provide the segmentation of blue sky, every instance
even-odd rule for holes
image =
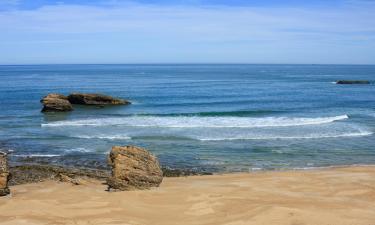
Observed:
[[[336,64],[375,64],[375,0],[341,0],[321,1],[273,0],[255,1],[234,0],[230,1],[218,0],[142,0],[134,1],[112,0],[51,1],[45,0],[0,0],[0,64],[86,63],[313,63]]]

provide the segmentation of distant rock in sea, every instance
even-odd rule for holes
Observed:
[[[41,101],[44,107],[43,106],[42,112],[66,112],[74,110],[72,104],[87,105],[94,105],[98,106],[111,105],[124,105],[131,104],[129,101],[117,98],[112,97],[107,95],[99,94],[75,93],[73,93],[68,96],[60,95],[62,94],[51,93],[44,97]]]
[[[10,192],[9,188],[8,187],[9,171],[9,169],[7,160],[7,156],[5,153],[1,152],[0,153],[0,196],[4,196],[9,194]]]
[[[44,107],[43,106],[42,112],[64,112],[71,111],[74,109],[73,108],[67,97],[63,95],[59,94],[51,93],[53,94],[49,94],[42,99],[41,102],[42,103]]]
[[[336,84],[370,84],[370,82],[366,80],[340,80],[336,81]]]
[[[77,93],[73,93],[68,96],[68,99],[71,104],[90,105],[125,105],[130,104],[130,102],[126,100],[121,99],[112,97],[107,95],[99,94],[95,94]]]
[[[138,147],[132,146],[114,146],[111,151],[109,157],[109,164],[111,168],[112,175],[107,181],[108,186],[109,184],[109,189],[122,190],[126,190],[147,189],[153,187],[158,187],[162,181],[163,177],[163,173],[161,169],[157,158],[146,150]]]

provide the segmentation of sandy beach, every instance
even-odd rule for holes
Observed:
[[[308,1],[286,0],[90,0],[0,0],[0,225],[375,225],[375,0],[314,0]]]
[[[0,198],[0,224],[154,224],[224,224],[239,225],[243,224],[314,225],[375,225],[375,167],[347,167],[306,171],[262,172],[247,174],[235,174],[171,178],[165,178],[161,187],[147,191],[113,192],[105,192],[106,186],[97,180],[87,180],[84,185],[74,186],[70,184],[53,181],[21,185],[11,187],[12,196]]]

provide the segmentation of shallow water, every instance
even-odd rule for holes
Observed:
[[[0,66],[0,148],[14,151],[11,157],[13,163],[26,161],[92,167],[105,167],[106,161],[105,155],[113,145],[137,145],[147,148],[158,156],[162,164],[174,168],[213,171],[244,171],[262,169],[280,169],[375,163],[375,85],[337,85],[332,82],[341,79],[359,79],[375,81],[375,66],[299,65],[42,65],[38,66]],[[40,98],[51,92],[66,94],[74,91],[87,92],[98,92],[129,99],[134,103],[129,106],[119,106],[102,108],[78,106],[71,113],[40,114]]]

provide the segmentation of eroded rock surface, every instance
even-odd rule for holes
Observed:
[[[73,93],[68,96],[68,99],[71,104],[90,105],[123,105],[130,104],[130,102],[126,100],[121,99],[112,97],[107,95],[99,94],[93,94],[77,93]]]
[[[90,169],[80,168],[75,168],[63,167],[51,165],[36,165],[24,165],[12,167],[10,169],[12,176],[10,180],[9,185],[18,185],[22,184],[42,182],[42,181],[51,180],[70,182],[70,179],[75,180],[83,180],[87,178],[98,179],[96,180],[105,181],[110,175],[109,171],[105,170]],[[66,176],[60,176],[64,174]],[[64,179],[68,177],[68,179]]]
[[[163,177],[163,174],[161,169],[157,158],[145,149],[133,146],[114,146],[111,151],[109,157],[109,164],[111,167],[112,176],[107,180],[110,189],[120,190],[124,190],[147,189],[153,187],[158,187],[162,181]]]
[[[41,102],[43,105],[42,113],[43,112],[64,112],[71,111],[74,109],[73,108],[67,97],[63,95],[52,93],[53,94],[49,94],[42,99]]]
[[[9,170],[7,159],[7,155],[4,153],[0,152],[0,196],[4,196],[9,194],[10,192],[9,188],[8,188]]]

